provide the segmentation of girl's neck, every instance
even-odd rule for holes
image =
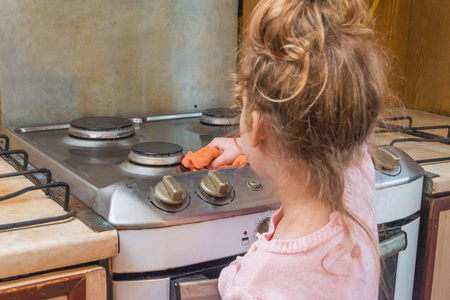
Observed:
[[[320,199],[317,198],[317,189],[307,184],[300,178],[305,178],[305,174],[298,174],[303,172],[298,172],[286,178],[279,176],[273,176],[274,180],[283,209],[284,214],[277,226],[273,239],[278,239],[287,240],[300,238],[310,234],[318,230],[328,224],[330,215],[332,212],[331,208]]]

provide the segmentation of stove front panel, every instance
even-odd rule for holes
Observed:
[[[136,273],[163,270],[190,265],[245,253],[256,238],[257,229],[258,225],[268,220],[276,211],[270,210],[263,212],[184,225],[146,230],[130,230],[120,231],[120,254],[113,259],[113,273]]]
[[[217,169],[220,173],[232,186],[231,192],[224,198],[212,197],[206,194],[200,186],[200,182],[207,174],[207,170],[192,172],[186,172],[172,175],[187,191],[186,199],[182,204],[171,206],[174,210],[165,208],[170,206],[162,204],[155,195],[156,185],[162,180],[162,176],[131,180],[118,183],[100,191],[106,194],[101,197],[102,201],[95,200],[88,204],[96,211],[103,216],[118,229],[158,228],[205,221],[267,211],[277,209],[279,205],[272,181],[259,177],[249,166],[238,169],[236,166]],[[262,188],[258,190],[254,190],[248,185],[248,181],[259,182]]]

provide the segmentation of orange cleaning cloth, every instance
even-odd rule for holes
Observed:
[[[209,165],[211,161],[212,161],[222,154],[218,149],[210,146],[206,146],[194,153],[190,151],[186,154],[181,163],[187,168],[191,170],[199,170],[204,168]]]
[[[206,146],[199,150],[194,153],[190,151],[186,154],[182,161],[182,164],[191,171],[201,170],[206,168],[211,162],[222,154],[219,150],[211,146]],[[247,163],[247,159],[245,155],[239,155],[234,161],[231,165],[234,166],[243,164]],[[227,166],[229,165],[224,165]]]
[[[233,161],[232,166],[242,165],[248,163],[247,157],[244,155],[240,155]]]

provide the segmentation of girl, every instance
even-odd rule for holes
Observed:
[[[247,39],[243,46],[237,78],[237,98],[244,105],[240,121],[241,136],[236,139],[214,139],[210,145],[224,152],[209,167],[231,162],[240,153],[246,154],[250,164],[257,173],[274,181],[282,207],[272,218],[269,232],[259,236],[248,252],[222,271],[219,280],[219,290],[223,299],[377,299],[379,278],[379,260],[376,222],[373,209],[374,187],[374,167],[368,153],[367,142],[384,99],[385,85],[382,59],[373,42],[374,34],[365,22],[366,12],[365,0],[261,0],[252,14]]]

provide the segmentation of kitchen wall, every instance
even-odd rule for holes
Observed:
[[[237,45],[237,0],[7,0],[2,0],[0,7],[0,94],[3,127],[60,122],[65,122],[81,116],[106,115],[133,117],[200,111],[205,108],[229,105],[230,72],[235,71],[236,63],[235,53]]]

